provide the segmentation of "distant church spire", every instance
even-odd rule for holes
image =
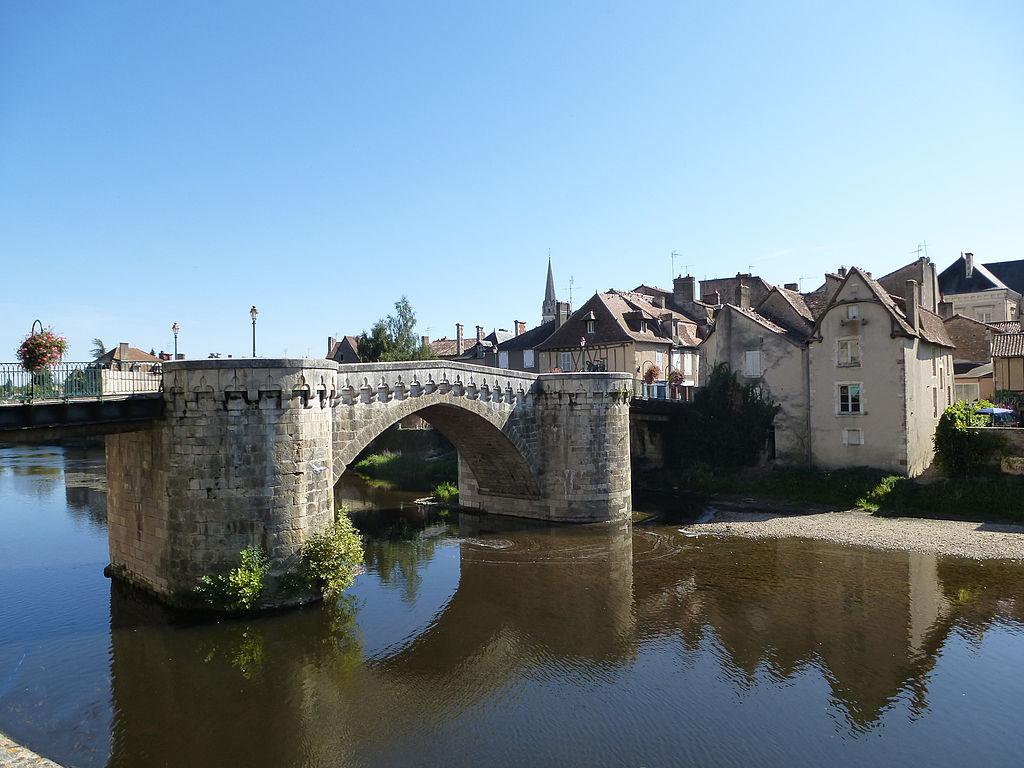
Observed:
[[[546,323],[556,319],[557,309],[557,305],[551,259],[549,254],[547,273],[547,279],[544,300],[542,306],[542,323]]]

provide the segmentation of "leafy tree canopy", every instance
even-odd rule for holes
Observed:
[[[402,296],[395,304],[395,313],[377,321],[368,332],[364,331],[357,339],[357,349],[361,362],[390,362],[431,359],[435,356],[429,346],[423,346],[415,331],[416,317],[411,305],[406,297]]]

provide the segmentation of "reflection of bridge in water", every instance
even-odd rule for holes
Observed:
[[[130,754],[173,755],[172,764],[305,763],[480,764],[505,746],[510,764],[600,761],[623,728],[643,727],[646,750],[692,742],[694,748],[747,698],[777,703],[786,695],[787,721],[814,723],[831,704],[851,731],[872,727],[902,700],[915,718],[926,708],[929,675],[952,631],[980,636],[996,616],[1024,619],[1024,602],[1011,565],[1006,583],[999,582],[1000,566],[913,554],[858,550],[805,541],[693,541],[661,531],[530,529],[464,517],[460,522],[458,589],[416,636],[388,656],[365,662],[349,613],[314,610],[243,624],[171,632],[136,614],[136,603],[114,596],[112,679],[116,716],[113,765],[127,765]],[[565,736],[573,726],[581,736],[570,744]],[[626,726],[634,716],[650,722]]]

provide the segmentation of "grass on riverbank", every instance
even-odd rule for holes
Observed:
[[[427,457],[420,454],[408,454],[400,452],[384,451],[365,456],[354,465],[353,469],[359,474],[378,480],[383,480],[402,490],[422,490],[432,488],[442,483],[457,483],[457,457],[454,453],[435,457]]]
[[[681,478],[672,478],[673,485],[680,490],[722,496],[747,496],[799,504],[812,504],[844,509],[860,508],[876,513],[975,519],[1008,519],[1024,521],[1024,479],[1000,475],[985,476],[968,479],[944,479],[925,484],[903,477],[865,468],[828,471],[801,469],[754,470],[735,472],[711,472],[708,468],[697,467]]]

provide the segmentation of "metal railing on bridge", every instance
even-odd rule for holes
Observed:
[[[677,385],[671,384],[664,380],[648,383],[641,379],[633,378],[633,398],[640,400],[656,400],[678,402],[691,402],[693,398],[695,387],[687,385]]]
[[[78,399],[101,399],[107,396],[121,396],[160,392],[162,388],[162,373],[159,367],[118,370],[98,367],[94,362],[63,362],[34,373],[27,372],[19,363],[0,363],[0,404],[24,404],[36,402],[63,401]]]

